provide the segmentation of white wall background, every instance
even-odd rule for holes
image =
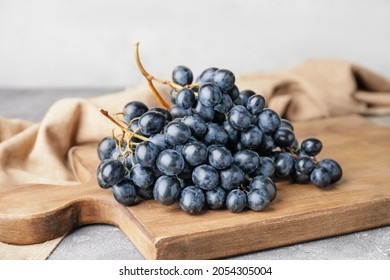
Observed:
[[[226,67],[237,74],[260,70],[269,70],[292,66],[309,58],[339,58],[362,64],[390,78],[390,0],[317,1],[303,0],[288,1],[278,0],[193,0],[189,1],[173,0],[137,0],[0,0],[0,87],[26,88],[57,87],[123,87],[143,81],[135,66],[133,55],[133,43],[141,41],[141,55],[146,66],[153,74],[169,79],[172,68],[179,64],[187,65],[196,73],[209,66]]]

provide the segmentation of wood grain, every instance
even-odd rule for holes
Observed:
[[[210,211],[198,216],[190,216],[179,209],[178,204],[168,207],[161,205],[154,201],[143,201],[133,207],[124,207],[115,202],[110,191],[100,189],[94,181],[94,174],[98,162],[95,147],[77,147],[71,152],[72,166],[82,184],[70,186],[27,185],[21,186],[11,186],[0,189],[0,241],[15,244],[26,244],[37,243],[57,237],[80,225],[95,223],[106,223],[120,227],[146,259],[202,259],[219,258],[316,239],[382,226],[390,225],[390,129],[375,124],[356,116],[353,116],[294,124],[298,139],[311,136],[320,138],[325,143],[321,158],[332,157],[340,162],[344,171],[344,178],[332,188],[325,191],[310,185],[298,185],[283,181],[277,182],[278,194],[276,200],[263,212],[254,212],[249,210],[236,214],[223,210]]]

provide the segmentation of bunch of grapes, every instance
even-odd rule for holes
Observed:
[[[193,83],[193,75],[190,69],[184,66],[177,66],[172,73],[172,81],[162,81],[150,75],[143,67],[139,59],[137,44],[136,51],[136,61],[156,97],[165,108],[149,108],[140,101],[132,101],[125,105],[122,112],[112,117],[105,110],[100,111],[120,128],[122,134],[103,138],[98,145],[98,155],[101,162],[98,167],[97,178],[99,186],[105,189],[110,188],[116,200],[123,205],[130,206],[144,199],[154,199],[160,203],[168,206],[177,202],[184,211],[191,214],[200,213],[206,209],[215,209],[226,208],[232,212],[239,212],[247,207],[255,211],[262,211],[276,198],[277,190],[275,183],[276,178],[288,178],[294,182],[302,184],[311,182],[316,186],[323,189],[340,180],[342,176],[342,169],[336,161],[331,159],[317,160],[316,156],[323,150],[321,140],[314,138],[307,138],[299,145],[294,133],[294,126],[287,120],[282,118],[272,109],[267,108],[264,97],[250,90],[239,91],[235,83],[235,75],[227,69],[209,68],[203,71]],[[173,104],[170,108],[154,87],[152,81],[160,82],[171,87],[170,97]]]

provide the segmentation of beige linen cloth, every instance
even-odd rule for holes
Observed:
[[[69,165],[68,153],[72,146],[98,141],[105,136],[111,135],[112,123],[99,113],[98,108],[103,108],[112,113],[121,111],[124,105],[131,100],[140,100],[151,106],[158,105],[147,86],[125,89],[124,91],[90,99],[66,99],[56,102],[48,111],[41,123],[33,123],[20,120],[12,120],[0,118],[0,186],[32,183],[55,184],[73,184],[77,183]],[[284,71],[265,73],[256,73],[240,77],[236,83],[240,89],[251,89],[265,97],[269,107],[275,109],[280,115],[293,121],[336,116],[355,113],[376,115],[390,114],[390,80],[362,67],[343,61],[319,60],[311,60],[297,67]],[[0,243],[0,259],[46,259],[62,238],[57,239],[40,244],[21,246]],[[169,100],[166,87],[164,97]]]

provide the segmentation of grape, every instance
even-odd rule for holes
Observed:
[[[233,158],[231,153],[226,147],[222,145],[215,144],[208,147],[208,163],[212,166],[217,169],[224,169],[230,166],[233,161]]]
[[[322,148],[322,143],[319,139],[313,138],[308,138],[303,141],[301,145],[301,149],[302,149],[304,153],[310,156],[315,156],[321,152]]]
[[[244,90],[239,93],[239,97],[242,103],[241,105],[245,106],[246,108],[249,99],[250,97],[256,95],[256,93],[254,91],[250,90]]]
[[[222,188],[218,186],[214,188],[214,189],[206,191],[205,195],[207,206],[208,204],[209,209],[213,209],[213,210],[222,208],[225,204],[226,194],[223,188]]]
[[[154,175],[152,169],[148,168],[149,167],[144,167],[139,164],[135,164],[132,169],[131,167],[130,173],[130,177],[134,184],[140,188],[147,188],[153,184],[154,180]]]
[[[334,183],[340,180],[342,176],[342,169],[340,165],[334,160],[330,159],[324,159],[319,162],[319,166],[324,168],[327,169],[330,174],[331,178],[331,183]]]
[[[104,137],[99,143],[97,148],[98,156],[101,161],[108,159],[111,157],[111,152],[116,148],[116,144],[114,139],[111,137]]]
[[[249,128],[241,133],[241,137],[240,138],[241,142],[245,148],[254,149],[260,146],[262,139],[263,134],[261,130],[256,126],[255,125],[251,125]]]
[[[177,145],[181,145],[187,142],[188,140],[191,136],[191,132],[189,128],[185,123],[181,122],[177,121],[179,122],[171,122],[165,126],[164,130],[164,134],[166,142],[174,146]]]
[[[314,168],[314,164],[312,160],[309,156],[303,155],[296,160],[295,165],[295,170],[300,173],[307,174],[309,174]]]
[[[156,162],[157,167],[163,174],[168,175],[176,175],[180,173],[184,168],[185,163],[183,158],[181,154],[176,151],[172,149],[167,149],[159,153]]]
[[[195,101],[195,96],[194,92],[190,89],[186,88],[182,88],[178,93],[176,97],[176,105],[177,105],[184,109],[190,109]]]
[[[194,115],[188,115],[184,117],[183,116],[182,122],[186,124],[190,129],[192,134],[193,135],[197,137],[202,137],[204,133],[205,133],[207,129],[207,125],[205,121],[201,116],[197,114],[192,114]]]
[[[138,101],[133,101],[126,104],[123,109],[124,115],[124,119],[126,122],[130,122],[133,119],[142,115],[146,112],[148,111],[148,107],[143,103]]]
[[[161,203],[161,204],[169,206],[176,202],[178,199],[181,188],[181,186],[179,180],[172,176],[168,176],[164,175],[157,179],[154,185],[153,195],[154,199]]]
[[[197,79],[197,82],[201,83],[199,84],[203,84],[207,83],[212,82],[212,77],[213,79],[214,72],[218,70],[218,68],[212,67],[205,69],[199,76]]]
[[[181,153],[186,161],[187,162],[192,166],[197,166],[201,164],[206,161],[207,155],[207,148],[202,142],[198,141],[194,141],[188,143],[184,145]]]
[[[233,160],[234,164],[238,166],[240,169],[246,173],[248,173],[252,172],[259,166],[260,160],[259,156],[256,152],[251,150],[245,149],[234,154]]]
[[[265,105],[265,100],[263,96],[259,95],[252,95],[247,101],[246,107],[251,114],[256,115],[258,114],[264,109]]]
[[[217,170],[213,167],[209,165],[205,164],[204,164],[195,168],[192,173],[192,180],[196,186],[202,189],[206,190],[210,190],[216,187],[218,183],[218,179],[219,179]]]
[[[258,126],[266,133],[271,133],[275,131],[280,125],[281,121],[280,118],[276,112],[271,109],[264,109],[258,116]]]
[[[172,78],[173,82],[182,86],[188,85],[192,83],[193,79],[193,75],[191,70],[188,67],[184,66],[177,66],[173,69],[172,74]]]
[[[163,127],[164,127],[166,120],[166,118],[162,113],[154,111],[148,111],[141,116],[138,123],[138,126],[143,134],[149,136],[156,133],[160,132]]]
[[[290,147],[293,143],[295,139],[295,137],[294,133],[291,129],[284,127],[280,127],[275,130],[273,137],[274,141],[277,146],[285,148],[286,147]]]
[[[228,194],[226,198],[226,206],[228,210],[235,213],[240,212],[245,208],[247,200],[246,197],[245,193],[241,190],[237,189],[232,189]]]
[[[215,123],[210,123],[207,127],[207,129],[203,137],[203,141],[207,144],[223,144],[227,143],[228,139],[228,136],[226,132],[223,128],[223,127]]]
[[[202,102],[197,101],[194,106],[193,108],[193,112],[199,115],[207,122],[209,122],[213,120],[214,118],[215,112],[212,106],[206,106],[201,103]]]
[[[311,172],[310,177],[310,179],[312,183],[320,188],[325,188],[329,186],[331,181],[331,176],[329,172],[326,168],[322,167],[317,167]]]
[[[276,198],[277,189],[276,188],[275,184],[269,177],[265,176],[257,176],[255,177],[254,177],[249,185],[249,190],[255,190],[253,189],[261,190],[266,192],[268,196],[267,200],[272,201]]]
[[[233,88],[235,82],[235,78],[234,74],[230,71],[225,69],[220,69],[216,71],[215,71],[213,75],[212,80],[213,84],[214,84],[224,92],[228,92],[229,90]]]
[[[244,183],[245,179],[245,175],[243,171],[237,166],[233,164],[227,168],[219,171],[220,184],[219,182],[219,184],[224,190],[229,191],[240,186],[240,185]]]
[[[268,193],[264,190],[260,189],[253,189],[248,192],[247,197],[247,203],[249,208],[255,211],[261,211],[265,209],[268,205],[270,202]]]
[[[229,111],[229,115],[228,119],[231,126],[235,129],[242,131],[248,129],[251,124],[251,117],[249,112],[244,106],[238,105],[236,106],[235,106]]]
[[[159,153],[159,149],[156,145],[149,141],[144,141],[138,145],[135,151],[135,155],[139,164],[144,167],[152,167],[155,163],[157,157]]]
[[[291,154],[286,152],[283,152],[277,155],[275,162],[275,175],[279,177],[284,177],[289,175],[291,171],[294,166],[295,162],[294,163],[294,158]]]
[[[183,189],[180,198],[179,204],[181,208],[182,209],[186,212],[190,214],[197,214],[201,212],[203,207],[205,203],[205,197],[202,190],[194,186],[188,186]]]
[[[136,187],[130,180],[125,179],[118,183],[112,186],[112,192],[114,197],[119,203],[123,205],[128,206],[135,204],[137,198]]]
[[[202,85],[199,89],[198,94],[198,98],[199,102],[203,104],[205,106],[212,107],[216,105],[220,102],[222,98],[222,94],[219,88],[213,84],[209,83],[207,83]]]
[[[123,178],[125,174],[125,169],[122,163],[118,160],[111,159],[103,162],[100,168],[101,175],[101,180],[105,183],[111,185],[113,185],[119,183]]]

